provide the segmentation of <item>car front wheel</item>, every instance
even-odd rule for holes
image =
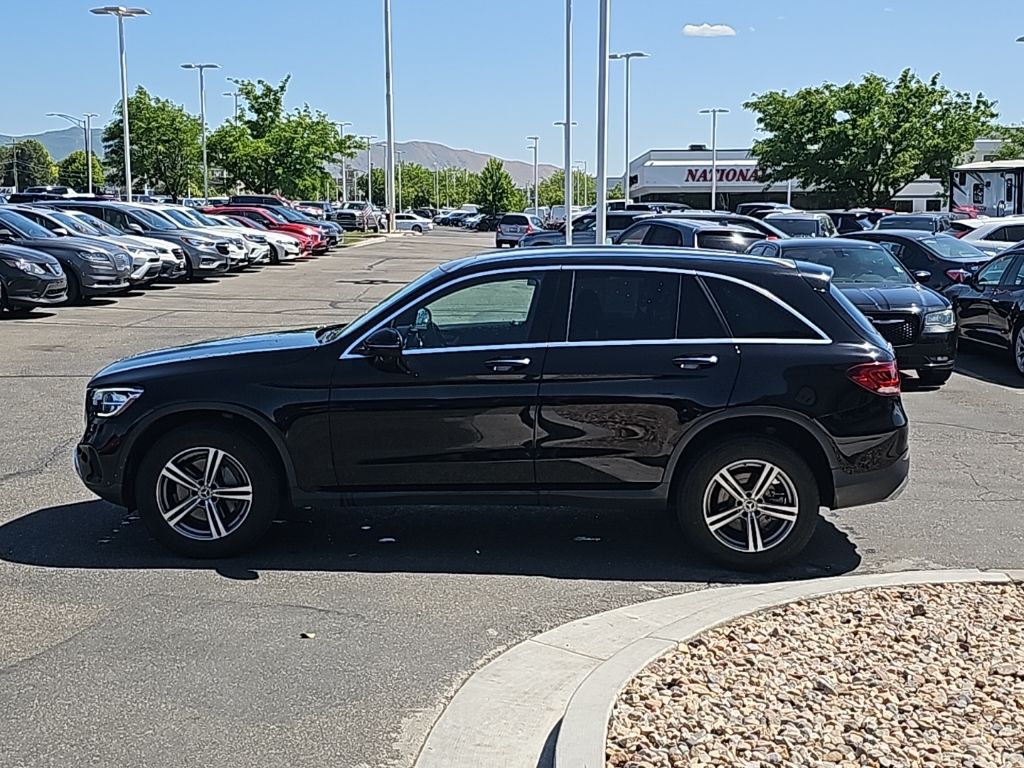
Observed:
[[[153,443],[139,464],[136,500],[140,516],[154,537],[169,549],[190,557],[221,557],[231,555],[254,545],[263,535],[280,509],[282,495],[278,470],[262,449],[240,432],[214,427],[182,427],[167,434]]]
[[[785,443],[758,437],[725,442],[708,450],[687,469],[679,498],[678,515],[680,524],[687,539],[716,560],[730,567],[753,571],[765,570],[790,561],[802,551],[810,539],[818,520],[819,490],[813,474],[805,461]]]
[[[1024,322],[1017,326],[1014,336],[1013,347],[1013,359],[1018,373],[1024,376]]]
[[[421,225],[417,224],[413,225],[412,230],[417,233],[422,233],[423,229]]]

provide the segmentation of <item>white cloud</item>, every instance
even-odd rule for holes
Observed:
[[[885,7],[884,6],[883,11],[887,13],[891,13],[895,12],[893,7]]]
[[[694,24],[686,24],[683,28],[683,34],[687,36],[706,37],[735,36],[736,32],[734,28],[725,24],[713,24],[703,23],[698,25]]]
[[[749,29],[750,32],[756,32],[756,28],[752,26],[750,26]]]

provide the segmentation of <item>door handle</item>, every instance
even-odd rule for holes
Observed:
[[[672,363],[683,370],[695,370],[709,368],[718,364],[718,355],[704,355],[702,356],[688,356],[673,358]]]
[[[527,357],[522,358],[494,359],[486,361],[485,365],[493,371],[497,373],[511,372],[522,369],[530,365],[531,359]]]

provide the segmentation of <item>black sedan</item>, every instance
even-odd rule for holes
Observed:
[[[918,281],[938,291],[943,291],[951,285],[965,282],[979,269],[990,260],[991,256],[971,244],[950,235],[921,230],[910,229],[906,230],[882,229],[849,234],[845,237],[877,243],[885,247],[912,273]]]
[[[1024,289],[1024,247],[1016,246],[997,257],[971,277],[967,283],[951,286],[945,293],[952,301],[961,338],[1003,350],[1008,350],[1019,373],[1024,376]]]
[[[10,245],[0,245],[0,313],[16,314],[28,312],[37,307],[62,303],[67,299],[67,281],[60,263],[53,257],[36,250]]]
[[[917,282],[887,249],[875,244],[848,238],[795,239],[757,243],[747,252],[751,255],[791,259],[829,266],[833,271],[833,282],[843,293],[875,326],[883,337],[892,344],[901,370],[914,370],[923,383],[937,386],[945,383],[951,376],[955,362],[957,339],[955,319],[950,303],[944,296]]]
[[[86,394],[87,426],[74,458],[83,483],[108,501],[135,508],[158,540],[181,553],[217,557],[251,546],[291,505],[394,503],[627,504],[674,510],[690,542],[720,561],[739,568],[762,569],[793,559],[810,541],[820,507],[841,508],[883,501],[901,489],[908,472],[908,432],[894,356],[878,333],[828,284],[828,271],[819,267],[693,251],[611,247],[527,249],[467,258],[432,270],[350,324],[223,340],[138,355],[110,365],[89,382]]]

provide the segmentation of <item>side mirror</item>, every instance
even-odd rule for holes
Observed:
[[[386,327],[375,331],[366,338],[361,346],[362,352],[367,355],[388,358],[393,358],[401,355],[404,345],[403,336],[394,328]]]
[[[922,270],[914,271],[913,275],[916,280],[921,283],[926,283],[931,277],[931,272]]]
[[[64,227],[56,227],[51,230],[55,235],[63,237],[70,235],[69,231]]]
[[[133,233],[139,235],[143,235],[144,231],[142,227],[138,224],[134,222],[129,222],[127,226],[128,230]]]

